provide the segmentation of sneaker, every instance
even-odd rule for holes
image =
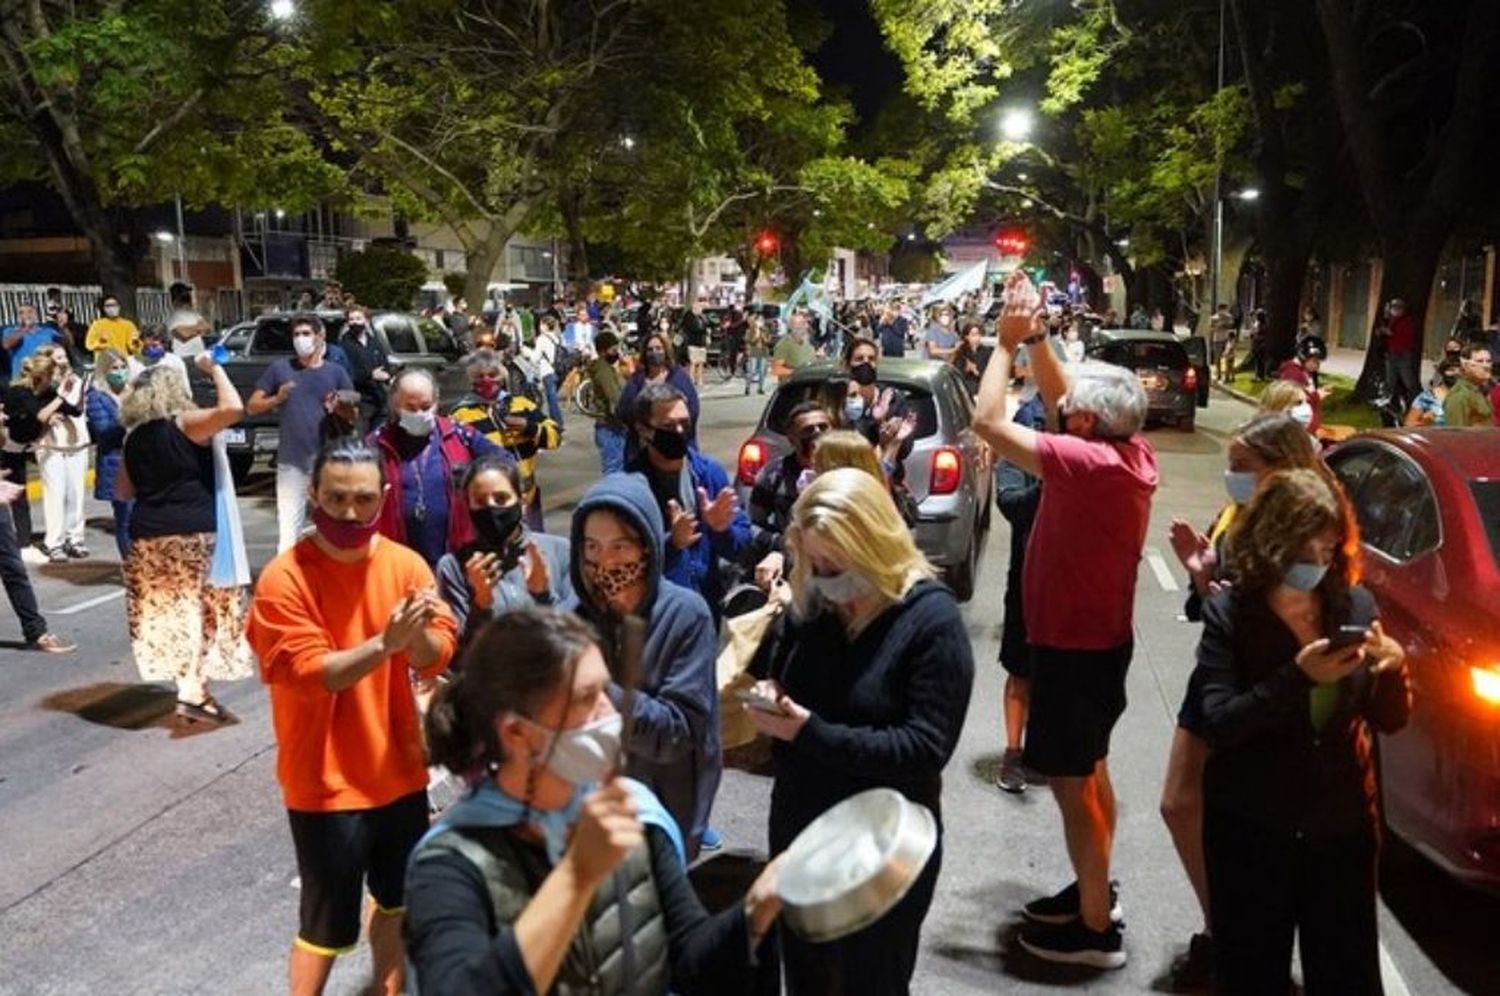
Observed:
[[[28,544],[21,549],[21,557],[24,563],[35,565],[41,565],[49,562],[49,558],[45,552],[36,546]]]
[[[1034,923],[1046,925],[1062,925],[1076,921],[1079,916],[1079,898],[1077,882],[1075,881],[1055,895],[1036,900],[1025,905],[1022,912],[1026,918]],[[1110,917],[1112,922],[1119,925],[1123,920],[1123,910],[1119,901],[1118,882],[1111,880],[1110,887],[1111,908]]]
[[[27,645],[29,649],[51,654],[65,654],[74,652],[77,648],[76,644],[69,641],[49,631]]]
[[[1104,969],[1117,969],[1126,965],[1127,957],[1124,949],[1121,926],[1114,922],[1104,931],[1091,930],[1079,920],[1059,925],[1034,925],[1022,930],[1019,936],[1020,946],[1038,958],[1051,962],[1089,966]]]
[[[1184,993],[1207,992],[1211,987],[1213,946],[1211,936],[1199,933],[1192,936],[1187,950],[1175,959],[1169,969],[1168,984],[1172,992]]]
[[[722,835],[712,827],[708,827],[704,831],[700,841],[700,853],[714,853],[722,850],[724,846]]]
[[[69,557],[64,547],[54,547],[46,549],[45,553],[49,562],[54,564],[65,563],[68,561]]]
[[[85,559],[89,558],[90,554],[87,548],[81,544],[69,543],[64,543],[63,550],[67,557],[74,559]]]
[[[1023,793],[1027,787],[1027,775],[1021,761],[1022,754],[1020,750],[1007,749],[1003,756],[999,773],[996,779],[996,786],[1006,792],[1016,794]]]

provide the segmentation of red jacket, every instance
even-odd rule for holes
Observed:
[[[1406,355],[1411,353],[1416,344],[1416,332],[1414,322],[1409,314],[1404,313],[1391,319],[1389,326],[1389,337],[1387,341],[1387,352],[1392,355]]]
[[[471,428],[457,424],[447,417],[439,416],[434,431],[441,441],[441,453],[445,474],[444,500],[449,508],[447,550],[454,551],[473,541],[476,535],[464,496],[457,495],[457,482],[465,467],[478,456],[495,455],[507,460],[507,455]],[[386,479],[390,489],[379,516],[379,531],[383,535],[405,545],[406,539],[401,474],[401,458],[392,439],[393,424],[385,423],[371,433],[368,439],[381,451]]]

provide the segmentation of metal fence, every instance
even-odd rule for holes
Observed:
[[[49,285],[0,284],[0,326],[16,322],[21,306],[33,305],[45,320]],[[135,290],[134,309],[124,308],[125,315],[141,326],[166,322],[172,310],[168,292],[162,288],[142,287]],[[60,285],[62,305],[69,310],[75,322],[86,326],[102,315],[99,306],[102,289],[96,285],[84,286]],[[224,292],[220,293],[214,304],[221,304]]]

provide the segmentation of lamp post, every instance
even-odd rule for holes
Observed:
[[[1214,189],[1214,210],[1212,226],[1210,264],[1210,314],[1216,314],[1220,301],[1219,295],[1222,264],[1224,218],[1222,188],[1222,170],[1216,136],[1215,158],[1216,166]],[[1217,75],[1216,95],[1221,94],[1224,88],[1225,66],[1225,0],[1220,0],[1218,22]]]

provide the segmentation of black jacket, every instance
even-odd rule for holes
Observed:
[[[1404,727],[1411,707],[1404,668],[1375,675],[1363,667],[1339,682],[1337,707],[1321,731],[1315,730],[1310,719],[1311,682],[1295,662],[1300,642],[1266,602],[1264,595],[1231,589],[1205,600],[1203,612],[1204,629],[1190,686],[1201,710],[1202,733],[1212,747],[1204,778],[1205,806],[1273,832],[1325,836],[1351,833],[1373,824],[1376,790],[1370,740],[1372,731],[1391,733]],[[1331,635],[1343,623],[1366,625],[1378,616],[1373,598],[1364,588],[1354,587],[1343,617],[1325,612],[1325,629]]]

